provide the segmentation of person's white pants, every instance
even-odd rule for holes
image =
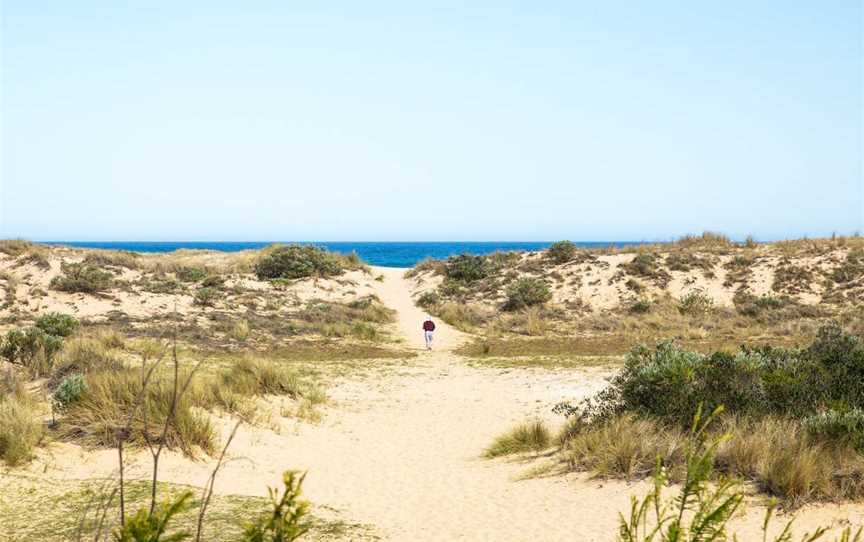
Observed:
[[[426,346],[427,348],[431,348],[433,339],[433,331],[424,331],[425,341]]]

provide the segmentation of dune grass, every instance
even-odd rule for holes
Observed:
[[[13,391],[0,393],[0,457],[8,466],[14,466],[27,462],[32,456],[34,450],[43,438],[45,433],[43,420],[44,412],[24,389],[19,388]]]
[[[518,424],[503,434],[495,438],[491,445],[484,452],[485,457],[489,458],[530,452],[537,453],[549,447],[553,441],[552,433],[543,421],[535,420]]]

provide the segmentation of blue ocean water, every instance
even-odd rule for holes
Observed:
[[[355,251],[366,262],[372,265],[391,267],[411,267],[420,261],[429,257],[443,259],[453,255],[465,253],[483,255],[498,251],[532,251],[541,250],[549,246],[552,242],[302,242],[299,244],[312,244],[326,248],[331,251],[348,254]],[[169,252],[181,249],[199,249],[231,252],[266,247],[274,242],[166,242],[116,241],[100,242],[78,241],[49,242],[49,243],[76,247],[121,250],[149,253],[157,252]],[[577,246],[589,248],[640,244],[637,242],[575,242]]]

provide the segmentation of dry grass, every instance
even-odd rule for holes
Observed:
[[[850,446],[813,440],[797,421],[768,417],[758,420],[723,419],[712,431],[715,437],[725,433],[730,437],[719,446],[716,458],[717,472],[753,481],[762,491],[779,497],[789,506],[797,506],[808,502],[854,500],[864,498],[864,457]],[[629,415],[623,415],[605,422],[589,424],[572,421],[562,432],[562,457],[574,470],[588,470],[601,477],[639,478],[650,475],[659,457],[674,479],[684,470],[683,452],[687,437],[682,431],[653,420]]]
[[[33,451],[42,439],[44,435],[43,413],[38,405],[22,387],[16,385],[14,390],[0,393],[0,456],[7,465],[13,466],[26,462],[31,458]]]
[[[537,453],[551,446],[553,442],[552,433],[542,421],[536,420],[535,421],[525,422],[518,425],[496,438],[483,454],[488,458],[530,452]]]

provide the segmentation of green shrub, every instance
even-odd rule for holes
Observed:
[[[543,422],[538,420],[519,424],[504,434],[497,437],[486,451],[485,456],[489,458],[525,452],[538,452],[550,446],[553,440],[551,432]]]
[[[37,376],[44,376],[52,369],[55,356],[62,346],[62,339],[48,334],[36,327],[19,330],[10,330],[3,339],[0,348],[0,355],[11,363],[16,363],[24,366]]]
[[[547,257],[555,263],[560,264],[566,263],[572,260],[577,252],[577,248],[575,244],[568,240],[554,242],[547,250]]]
[[[359,267],[359,262],[338,256],[322,248],[311,245],[290,245],[276,247],[261,257],[254,267],[255,273],[259,279],[297,279],[315,276],[324,277],[339,275],[343,273],[348,263]]]
[[[678,306],[679,311],[683,314],[690,315],[703,315],[710,311],[713,307],[714,301],[709,297],[700,289],[697,289],[689,292],[680,299]]]
[[[222,275],[209,275],[203,279],[201,283],[203,287],[219,288],[224,287],[225,279]]]
[[[223,297],[220,291],[210,287],[202,287],[195,291],[193,299],[193,304],[206,307],[210,307],[215,306],[218,301]]]
[[[810,435],[816,438],[834,441],[846,442],[864,454],[864,410],[857,408],[844,411],[829,410],[810,416],[804,420],[805,427]]]
[[[269,488],[272,509],[255,521],[246,526],[241,542],[288,542],[296,540],[303,536],[309,529],[309,525],[306,519],[309,507],[309,503],[301,499],[302,491],[302,486],[305,476],[289,470],[283,476],[284,490],[281,497],[276,489]]]
[[[484,256],[477,256],[468,254],[449,257],[446,262],[446,269],[445,273],[447,278],[468,283],[486,278],[490,272],[490,267],[487,260]]]
[[[170,524],[178,514],[182,513],[190,508],[193,495],[189,490],[182,492],[175,500],[159,504],[151,513],[149,509],[143,508],[125,520],[125,524],[114,533],[114,542],[178,542],[192,538],[191,532],[183,530],[169,534]]]
[[[87,385],[83,375],[76,373],[67,376],[62,380],[53,395],[54,403],[60,411],[67,409],[71,405],[79,401],[87,390]]]
[[[53,278],[50,283],[50,287],[56,290],[73,293],[97,293],[109,289],[113,283],[112,274],[89,264],[79,263],[67,263],[65,262],[61,264],[61,274]]]
[[[506,292],[507,299],[504,305],[504,310],[517,310],[532,306],[544,304],[552,298],[552,294],[548,283],[544,280],[532,277],[522,277],[513,282],[507,287]]]
[[[843,284],[850,283],[860,278],[864,277],[864,250],[857,249],[849,252],[842,264],[833,270],[831,277],[835,282]]]
[[[639,299],[634,301],[629,305],[628,310],[629,312],[635,314],[644,314],[650,312],[651,308],[651,302],[646,299]]]
[[[204,279],[207,275],[207,271],[201,268],[195,267],[182,267],[177,269],[175,273],[177,279],[183,282],[196,282]]]
[[[651,279],[661,287],[665,288],[668,283],[671,279],[669,273],[660,267],[661,260],[658,255],[651,253],[639,253],[631,261],[621,265],[621,268],[626,272],[632,275],[641,277]]]
[[[78,322],[73,316],[56,312],[52,312],[39,317],[35,323],[35,327],[40,329],[49,335],[60,337],[68,337],[78,327]]]
[[[437,292],[433,291],[426,291],[417,298],[416,303],[418,307],[424,308],[428,308],[437,305],[440,301],[440,297]]]

